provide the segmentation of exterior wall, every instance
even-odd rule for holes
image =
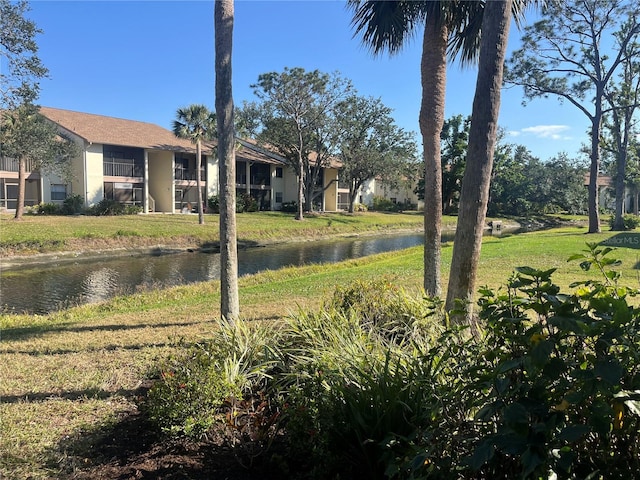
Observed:
[[[276,201],[281,198],[284,202],[285,183],[284,178],[286,167],[282,166],[277,166],[271,165],[271,199],[270,210],[282,210],[282,202]],[[276,168],[282,168],[283,172],[283,177],[276,177]]]
[[[66,185],[66,195],[69,196],[71,195],[71,185],[69,184],[63,179],[57,175],[53,174],[47,174],[49,175],[44,175],[41,181],[42,193],[42,202],[47,203],[53,203],[62,204],[64,200],[52,200],[52,185]]]
[[[174,196],[175,192],[174,181],[174,156],[173,152],[167,151],[148,151],[149,163],[149,194],[153,199],[152,204],[155,203],[154,212],[174,213]]]
[[[283,198],[283,202],[297,202],[298,198],[297,197],[298,187],[297,178],[294,170],[290,167],[284,166],[283,178],[282,180],[284,185]]]
[[[364,205],[371,206],[373,203],[374,196],[376,196],[376,183],[377,183],[375,179],[365,182],[361,188],[357,200],[358,202]]]
[[[373,197],[383,197],[387,199],[393,199],[397,203],[409,202],[417,206],[418,209],[423,208],[423,201],[419,200],[417,196],[413,191],[415,187],[414,185],[405,186],[397,189],[388,188],[384,183],[378,180],[374,180],[362,187],[361,192],[364,204],[371,206],[373,202]]]
[[[85,151],[85,159],[84,163],[86,178],[86,191],[84,196],[85,200],[85,205],[90,206],[98,203],[104,198],[103,151],[103,144],[89,144]]]
[[[323,208],[325,211],[334,212],[338,210],[338,169],[324,169],[324,203]]]
[[[211,196],[219,194],[219,166],[217,158],[215,155],[206,155],[206,161],[207,165],[206,172],[206,179],[202,179],[206,183],[206,197],[205,202]]]

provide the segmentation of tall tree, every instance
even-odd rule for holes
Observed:
[[[76,154],[77,150],[74,143],[60,134],[56,126],[39,113],[39,107],[29,104],[24,104],[14,109],[2,112],[0,131],[0,154],[6,158],[12,158],[18,161],[18,194],[15,219],[20,221],[24,212],[25,188],[27,166],[31,170],[50,171],[68,177],[70,158]]]
[[[8,0],[0,0],[0,62],[3,66],[0,70],[0,109],[7,110],[12,110],[21,105],[35,102],[39,94],[39,81],[47,76],[48,71],[42,64],[37,54],[38,48],[35,37],[42,32],[37,27],[34,22],[25,18],[25,14],[30,10],[28,2],[23,0],[16,2],[12,2]]]
[[[240,309],[238,283],[235,174],[235,148],[234,107],[232,91],[232,56],[234,13],[234,0],[216,0],[214,8],[215,48],[215,104],[217,120],[218,148],[218,159],[220,170],[219,182],[220,204],[220,243],[221,265],[221,317],[233,324],[239,315]]]
[[[187,107],[178,109],[176,113],[176,118],[173,122],[173,133],[179,138],[187,139],[196,145],[196,182],[198,197],[198,206],[199,224],[204,224],[203,200],[202,189],[201,169],[202,165],[202,141],[214,139],[216,131],[216,117],[214,113],[210,112],[206,106],[198,104],[194,104]]]
[[[362,34],[363,42],[371,48],[375,55],[387,51],[391,54],[398,53],[419,27],[424,25],[421,71],[422,95],[419,123],[423,142],[423,157],[425,177],[424,242],[424,288],[428,295],[440,296],[442,292],[440,275],[441,267],[442,174],[441,167],[440,136],[444,120],[444,110],[448,53],[453,57],[459,55],[463,62],[470,62],[476,55],[481,14],[483,7],[482,2],[393,0],[381,2],[374,0],[348,0],[348,6],[353,12],[352,23],[357,34]]]
[[[309,72],[300,67],[285,68],[283,72],[270,72],[260,75],[256,84],[252,85],[254,92],[261,102],[259,106],[251,105],[245,108],[258,114],[261,129],[258,134],[258,140],[282,156],[295,171],[298,181],[298,204],[296,220],[304,220],[303,212],[312,210],[313,191],[322,167],[326,166],[332,153],[330,143],[336,140],[331,128],[330,110],[351,90],[351,83],[336,74],[330,75],[316,70]]]
[[[442,210],[443,214],[450,214],[457,211],[462,178],[464,173],[468,143],[468,136],[470,125],[470,117],[464,117],[461,115],[455,115],[444,121],[441,133],[442,196]],[[424,185],[425,179],[421,176],[415,191],[419,199],[424,199]]]
[[[498,120],[504,64],[513,5],[513,0],[495,0],[486,3],[482,24],[482,36],[480,45],[478,73],[472,113],[467,160],[461,189],[460,206],[453,248],[452,261],[445,308],[451,312],[459,301],[462,306],[462,313],[451,316],[456,321],[474,325],[472,305],[488,200],[493,158],[498,130]]]
[[[615,177],[615,212],[612,230],[625,230],[623,217],[625,196],[625,180],[627,173],[627,165],[629,145],[637,123],[636,112],[640,110],[640,55],[633,54],[640,51],[636,43],[627,43],[623,57],[617,83],[612,81],[605,90],[604,96],[609,107],[609,114],[605,116],[603,126],[604,130],[602,138],[603,148],[615,157],[616,168]],[[627,36],[628,29],[634,28],[635,19],[632,18],[621,26],[620,30],[614,34],[617,44],[622,48],[621,43]]]
[[[397,186],[403,181],[408,180],[407,176],[413,174],[408,170],[415,165],[416,147],[411,134],[398,127],[391,116],[391,109],[385,106],[380,99],[352,95],[337,105],[335,114],[337,130],[340,134],[337,157],[341,161],[340,178],[349,185],[349,212],[353,214],[355,201],[358,192],[366,181],[378,179],[392,188]]]
[[[561,2],[549,2],[542,20],[526,28],[521,48],[514,52],[508,63],[506,82],[524,87],[525,101],[554,95],[578,108],[589,119],[591,143],[590,151],[589,198],[589,233],[600,232],[598,196],[598,179],[600,167],[600,141],[603,116],[608,110],[604,102],[607,89],[620,65],[630,58],[640,56],[638,10],[636,1],[616,0],[568,0]],[[629,25],[621,36],[622,25]]]

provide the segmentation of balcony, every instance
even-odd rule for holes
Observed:
[[[120,162],[105,162],[103,165],[103,172],[104,176],[108,176],[125,177],[130,178],[135,177],[144,178],[144,166],[130,163]]]
[[[186,169],[178,167],[174,169],[174,179],[182,181],[196,181],[196,175],[197,171],[194,169]],[[206,177],[205,168],[200,170],[201,180],[205,181]]]
[[[0,157],[0,171],[17,172],[19,171],[19,161],[15,159],[11,158],[4,157]],[[31,172],[38,169],[35,166],[35,162],[28,160],[26,167],[26,172]]]

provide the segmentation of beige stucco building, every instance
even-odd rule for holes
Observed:
[[[196,162],[195,146],[187,140],[179,139],[170,131],[155,124],[54,108],[42,107],[40,112],[58,127],[62,134],[77,143],[80,154],[72,160],[72,179],[65,181],[53,175],[43,174],[29,167],[25,204],[34,205],[43,202],[61,203],[68,195],[80,195],[88,208],[106,198],[125,204],[142,206],[144,213],[155,212],[172,213],[189,212],[197,209]],[[241,141],[236,152],[236,192],[250,194],[263,210],[280,210],[284,203],[297,201],[297,180],[295,174],[282,158],[249,142]],[[15,208],[17,193],[17,162],[2,158],[0,162],[0,209],[10,210]],[[213,145],[204,145],[201,166],[202,192],[205,199],[218,193],[219,168]],[[321,207],[324,211],[337,211],[339,194],[337,178],[338,170],[334,167],[323,169],[322,176],[323,191]]]

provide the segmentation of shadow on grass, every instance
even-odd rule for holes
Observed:
[[[151,328],[183,327],[196,325],[209,322],[209,320],[194,322],[148,323],[133,325],[101,325],[73,326],[69,323],[50,325],[52,326],[41,325],[26,327],[6,328],[2,330],[2,341],[14,341],[30,339],[34,337],[50,333],[74,333],[104,331],[112,332]]]
[[[116,391],[108,391],[96,388],[72,391],[54,392],[31,392],[18,395],[2,395],[2,402],[6,404],[21,403],[37,403],[54,400],[81,401],[87,399],[93,399],[104,400],[114,396],[134,397],[139,397],[146,394],[151,384],[150,382],[135,389],[120,389]]]
[[[137,351],[149,348],[155,348],[174,347],[178,344],[175,342],[163,342],[161,343],[150,343],[122,346],[124,345],[110,345],[90,348],[74,349],[56,349],[54,348],[44,351],[40,349],[29,350],[7,349],[2,351],[3,354],[8,354],[27,355],[41,357],[47,355],[62,355],[82,353],[100,352],[119,351],[117,350],[130,351]],[[179,343],[180,347],[189,348],[195,344],[182,341]]]

